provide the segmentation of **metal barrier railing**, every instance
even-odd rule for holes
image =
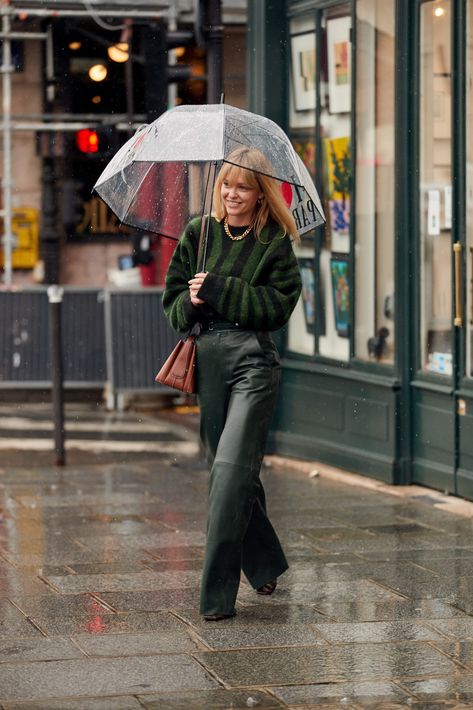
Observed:
[[[177,341],[177,337],[166,321],[162,308],[162,289],[152,288],[131,290],[107,289],[85,289],[65,288],[62,312],[62,344],[65,387],[86,388],[107,386],[108,394],[114,396],[120,392],[159,391],[160,387],[154,381],[154,375]],[[14,291],[0,291],[0,389],[15,388],[29,389],[51,386],[48,301],[46,288],[39,287]]]

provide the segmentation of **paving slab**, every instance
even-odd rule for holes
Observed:
[[[187,545],[177,545],[166,547],[148,547],[147,552],[159,561],[165,561],[171,563],[178,562],[182,560],[203,560],[205,549],[204,545]]]
[[[338,701],[340,709],[351,703],[366,703],[401,702],[412,699],[412,695],[391,682],[366,682],[336,683],[271,688],[274,695],[289,706],[300,705],[305,707],[310,704],[319,706],[328,701]]]
[[[12,603],[16,607],[26,616],[46,616],[52,618],[58,616],[66,617],[71,615],[76,616],[82,615],[86,617],[100,613],[109,613],[109,610],[95,598],[87,593],[64,596],[52,593],[47,597],[32,595],[22,595],[12,594],[10,598]]]
[[[427,641],[444,640],[446,635],[437,629],[435,621],[431,623],[420,621],[387,621],[384,622],[346,623],[318,624],[317,631],[321,637],[332,643],[350,643],[406,641]],[[460,623],[464,622],[463,618]]]
[[[443,674],[454,675],[458,670],[458,666],[438,651],[422,643],[408,642],[387,644],[367,644],[324,646],[262,650],[215,651],[195,654],[201,663],[229,687],[237,687],[257,685],[263,686],[345,682],[355,679],[400,678],[435,676]]]
[[[473,618],[469,617],[465,617],[460,619],[436,620],[430,620],[428,623],[434,630],[439,632],[448,638],[458,640],[473,640]]]
[[[75,643],[69,639],[58,638],[54,639],[39,636],[32,638],[26,638],[4,639],[0,639],[0,663],[16,661],[46,661],[70,659],[83,657],[84,655]]]
[[[253,707],[260,708],[267,710],[285,707],[277,698],[258,690],[242,691],[220,689],[210,691],[187,693],[161,693],[154,695],[137,696],[146,710],[246,710]]]
[[[169,571],[160,573],[149,570],[128,574],[110,574],[76,575],[57,577],[48,577],[47,581],[54,589],[63,594],[75,594],[90,591],[94,592],[109,591],[150,591],[158,589],[174,588],[180,586],[195,586],[200,578],[200,573],[192,571]]]
[[[442,642],[436,641],[433,643],[434,647],[438,649],[468,669],[468,672],[473,672],[473,641],[454,641],[456,642],[446,641]]]
[[[326,584],[316,585],[312,583],[298,583],[292,585],[282,577],[277,590],[277,601],[285,603],[322,605],[336,598],[341,601],[356,601],[360,599],[371,602],[392,601],[402,597],[393,589],[389,589],[370,580],[355,580],[343,582],[331,582]]]
[[[271,625],[294,626],[322,623],[327,622],[327,616],[322,614],[310,606],[273,603],[261,603],[261,597],[257,596],[257,603],[249,606],[245,604],[238,604],[238,614],[227,623],[233,628],[252,628],[256,630],[261,626]],[[189,607],[178,612],[180,617],[197,628],[207,629],[211,626],[199,613],[198,608]]]
[[[169,655],[149,656],[114,659],[88,658],[79,661],[75,660],[44,662],[5,664],[0,664],[0,675],[1,701],[22,700],[69,697],[73,696],[132,695],[142,692],[149,692],[186,690],[204,690],[214,687],[216,683],[195,660],[185,655]]]
[[[427,582],[434,585],[440,574],[406,561],[393,563],[379,562],[355,562],[338,564],[334,563],[316,564],[308,560],[304,562],[298,560],[290,566],[289,570],[284,574],[284,580],[293,584],[309,582],[319,586],[326,583],[338,583],[361,579],[369,579],[380,582],[389,587],[389,583],[396,579],[401,579],[407,583]]]
[[[143,707],[140,703],[137,698],[131,696],[127,697],[121,697],[116,696],[107,698],[101,697],[77,699],[65,698],[58,700],[49,699],[43,702],[11,703],[6,703],[2,706],[7,710],[139,710]]]
[[[130,574],[144,571],[151,568],[146,564],[146,560],[134,559],[129,559],[124,561],[111,562],[107,563],[73,563],[69,564],[66,574],[56,571],[44,572],[44,576],[48,578],[51,577],[68,576],[71,574],[79,575],[110,574]],[[147,558],[151,563],[153,559]]]
[[[143,563],[143,566],[147,569],[158,572],[165,572],[170,570],[177,571],[184,571],[195,570],[200,573],[202,569],[202,558],[197,556],[193,559],[192,557],[184,559],[177,558],[157,560]]]
[[[133,634],[128,633],[118,634],[110,634],[106,636],[98,635],[77,635],[73,637],[76,644],[87,655],[93,657],[129,657],[141,655],[150,655],[166,653],[190,653],[197,650],[202,650],[203,644],[198,644],[185,629],[170,632],[161,630],[152,632],[145,629],[144,632]]]
[[[0,638],[7,638],[36,637],[41,636],[41,632],[16,608],[7,600],[0,600]]]
[[[306,625],[268,624],[257,626],[248,625],[239,627],[233,624],[225,627],[212,627],[206,626],[199,628],[198,634],[208,647],[215,649],[240,649],[257,647],[262,648],[323,645],[328,643],[318,631],[318,627]]]
[[[444,677],[413,681],[407,681],[403,684],[406,689],[414,694],[419,700],[431,702],[442,701],[473,701],[473,675],[464,675],[460,678]]]
[[[172,609],[177,610],[186,609],[190,607],[198,609],[200,592],[197,586],[193,585],[192,587],[185,587],[162,589],[151,591],[121,592],[97,592],[94,596],[101,600],[118,612],[131,612],[160,611]]]
[[[51,588],[46,584],[36,575],[27,575],[17,571],[10,571],[7,575],[0,577],[0,599],[8,598],[14,594],[28,595],[29,594],[49,596],[52,592]]]
[[[397,599],[392,601],[372,602],[359,601],[349,602],[341,602],[328,600],[317,604],[316,609],[334,621],[343,622],[388,621],[415,619],[421,619],[466,618],[465,612],[454,606],[438,599]]]

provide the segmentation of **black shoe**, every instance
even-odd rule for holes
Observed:
[[[224,613],[208,614],[204,615],[204,619],[207,621],[219,621],[231,618],[235,616],[237,611],[233,610],[235,611],[228,613]]]
[[[273,580],[273,581],[267,583],[256,589],[257,594],[262,595],[271,595],[275,590],[277,586],[277,580]]]

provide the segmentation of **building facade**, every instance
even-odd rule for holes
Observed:
[[[86,6],[73,0],[13,0],[3,11],[8,12],[12,35],[11,114],[8,120],[11,131],[11,201],[14,239],[12,284],[25,287],[38,282],[58,282],[65,286],[100,287],[111,285],[108,276],[138,253],[145,284],[161,284],[174,243],[151,236],[142,250],[141,236],[121,227],[99,198],[91,193],[93,185],[114,152],[142,124],[153,120],[169,107],[179,103],[205,103],[224,90],[230,104],[245,107],[245,58],[246,0],[215,0],[197,3],[192,0],[140,0],[131,6],[122,0],[106,0]],[[0,125],[0,179],[5,172],[5,120]],[[216,11],[222,22],[217,28],[211,25]],[[210,84],[219,87],[209,97]]]
[[[418,483],[473,499],[473,139],[473,2],[469,0],[256,0],[249,5],[249,108],[270,117],[285,127],[321,193],[328,224],[304,238],[298,252],[304,285],[303,295],[284,335],[281,398],[273,433],[273,448],[280,453],[319,460],[395,484]]]

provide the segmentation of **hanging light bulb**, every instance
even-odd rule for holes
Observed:
[[[129,47],[128,42],[120,42],[110,46],[107,51],[109,57],[112,61],[121,63],[127,61],[129,57]]]
[[[435,7],[434,14],[436,17],[440,17],[444,15],[445,13],[445,9],[442,7],[440,6],[436,8]]]
[[[96,82],[101,82],[107,77],[108,71],[104,64],[96,64],[91,66],[88,72],[90,79]]]

